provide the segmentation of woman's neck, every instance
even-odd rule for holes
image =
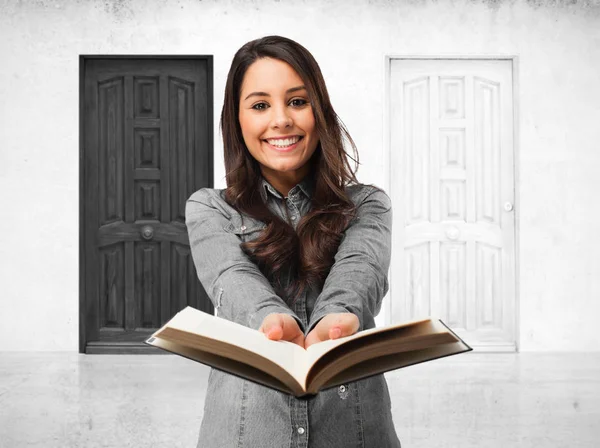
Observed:
[[[283,196],[287,198],[289,192],[293,187],[301,182],[308,173],[308,169],[304,169],[305,167],[300,168],[302,169],[291,172],[286,172],[284,173],[271,170],[263,169],[262,174],[265,179]]]

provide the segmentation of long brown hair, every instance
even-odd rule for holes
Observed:
[[[344,231],[356,212],[355,207],[344,190],[351,183],[358,184],[355,174],[358,164],[358,152],[350,135],[332,107],[321,70],[311,53],[297,42],[281,36],[267,36],[247,43],[236,52],[228,74],[220,125],[224,143],[224,156],[226,172],[226,201],[239,211],[268,224],[255,241],[241,243],[241,248],[259,268],[273,286],[277,294],[285,300],[291,297],[293,303],[306,288],[321,288],[331,268]],[[319,142],[313,155],[309,161],[315,182],[311,211],[300,220],[295,231],[293,227],[270,211],[260,196],[261,176],[260,165],[249,152],[244,141],[238,117],[242,82],[249,66],[259,58],[274,58],[287,63],[296,71],[305,84],[314,116]],[[343,143],[344,138],[348,141],[354,152],[355,170],[350,169]],[[283,281],[285,275],[292,279],[286,286]]]

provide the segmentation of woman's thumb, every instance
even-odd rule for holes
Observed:
[[[342,334],[342,331],[338,326],[331,328],[329,333],[330,339],[335,339],[339,338]]]
[[[335,339],[352,335],[358,330],[359,324],[358,318],[354,314],[350,313],[338,313],[329,328],[329,339]]]
[[[280,317],[276,314],[271,314],[265,318],[261,327],[261,331],[271,340],[279,340],[283,335],[283,324]]]

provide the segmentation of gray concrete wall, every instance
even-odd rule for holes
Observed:
[[[600,83],[600,3],[596,1],[346,1],[338,0],[192,1],[25,1],[0,0],[0,197],[2,248],[0,252],[0,350],[77,350],[79,285],[79,54],[214,54],[214,116],[219,117],[226,74],[234,52],[247,41],[266,34],[280,34],[299,41],[313,53],[323,69],[334,106],[359,146],[362,166],[358,173],[359,180],[389,188],[384,135],[385,55],[517,55],[519,63],[516,98],[519,113],[516,131],[517,198],[520,205],[518,226],[519,311],[520,345],[523,350],[599,350],[600,338],[596,323],[600,310],[600,175]],[[221,143],[215,119],[215,187],[225,186]]]

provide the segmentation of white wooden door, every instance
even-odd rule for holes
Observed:
[[[394,203],[393,253],[391,283],[393,322],[430,315],[439,317],[476,350],[511,351],[516,349],[515,320],[515,248],[512,60],[432,59],[391,59],[390,87],[391,196]]]

